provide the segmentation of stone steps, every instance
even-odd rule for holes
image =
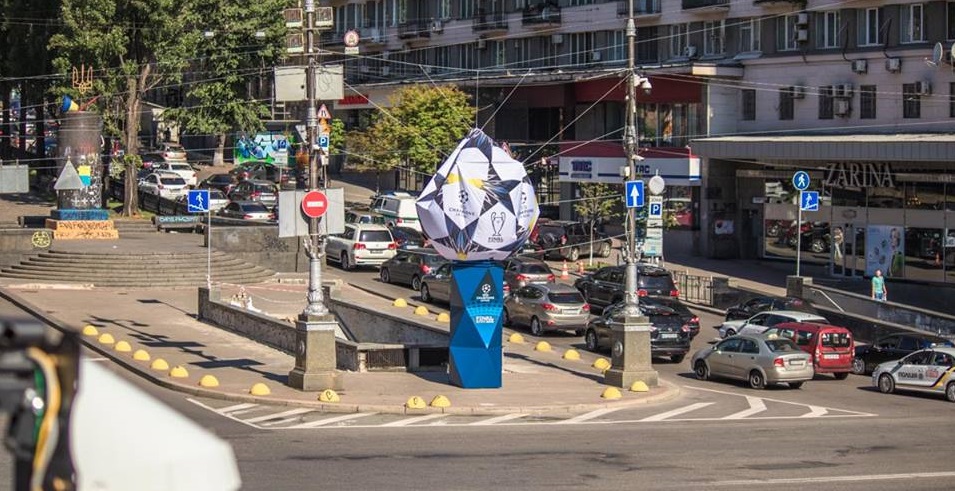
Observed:
[[[146,220],[140,220],[122,219],[120,220],[114,220],[114,225],[121,235],[123,234],[138,233],[158,233],[157,227],[150,221]]]

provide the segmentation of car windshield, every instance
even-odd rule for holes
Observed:
[[[170,168],[177,171],[190,171],[193,169],[187,164],[170,164]]]
[[[849,347],[851,342],[851,337],[849,333],[845,332],[823,332],[821,338],[821,344],[825,347],[840,348]]]
[[[182,178],[177,176],[175,177],[165,175],[161,177],[163,184],[170,185],[186,185],[186,181]]]
[[[666,274],[638,274],[639,284],[639,288],[658,290],[665,290],[667,291],[675,289],[674,284],[670,276]]]
[[[790,340],[786,339],[776,339],[772,340],[766,340],[765,343],[769,350],[774,353],[797,352],[801,351],[795,343]]]
[[[540,264],[525,264],[521,269],[522,273],[535,274],[550,274],[551,270],[546,265]]]
[[[231,176],[223,174],[224,175],[215,175],[211,176],[209,182],[218,183],[229,183],[233,182]]]
[[[551,292],[548,296],[551,302],[559,304],[581,304],[585,302],[581,294],[577,292],[565,292],[555,293]]]
[[[423,254],[422,257],[425,264],[432,267],[442,264],[447,261],[443,257],[435,254]]]
[[[391,242],[392,238],[389,232],[385,230],[372,230],[368,231],[362,231],[361,234],[360,242]]]
[[[258,184],[256,185],[255,186],[255,190],[261,193],[270,193],[274,192],[274,188],[272,186],[263,184]]]
[[[268,213],[268,209],[264,205],[257,203],[249,203],[241,205],[243,212],[250,213]]]

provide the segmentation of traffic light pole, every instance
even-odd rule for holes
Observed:
[[[307,101],[306,140],[306,149],[309,159],[309,190],[319,189],[319,174],[318,155],[316,151],[318,122],[316,103],[316,90],[315,71],[316,67],[314,47],[316,0],[305,0],[306,23],[305,54],[307,59],[306,80]],[[307,296],[308,302],[301,316],[304,320],[313,317],[325,316],[329,313],[324,301],[321,274],[321,263],[324,257],[325,250],[324,237],[320,236],[319,222],[320,218],[309,218],[309,236],[304,242],[309,262],[309,287]]]

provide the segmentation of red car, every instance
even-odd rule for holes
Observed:
[[[845,328],[826,324],[802,322],[789,322],[779,324],[765,332],[765,336],[776,336],[791,339],[804,351],[811,355],[815,373],[830,373],[840,380],[847,378],[852,368],[852,363],[855,351],[853,338],[851,332]]]

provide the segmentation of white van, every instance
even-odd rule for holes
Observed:
[[[410,194],[405,192],[395,192],[382,195],[375,199],[372,206],[372,211],[380,214],[384,216],[386,225],[391,226],[400,226],[409,227],[421,231],[421,227],[418,217],[416,207],[416,198]]]

